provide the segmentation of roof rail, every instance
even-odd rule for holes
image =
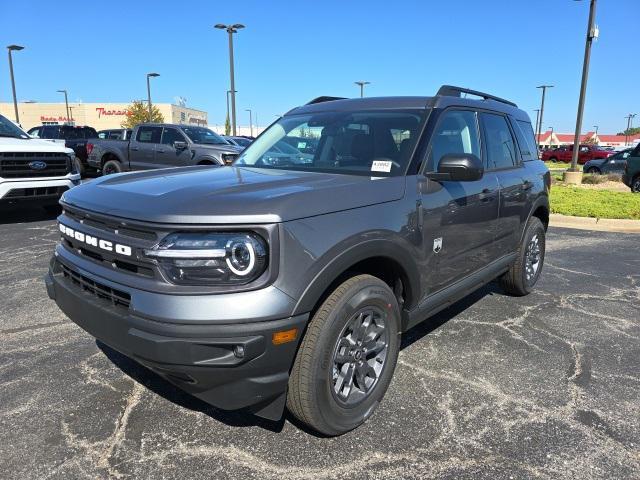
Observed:
[[[517,104],[502,98],[492,95],[478,91],[449,85],[444,85],[440,87],[437,93],[438,96],[446,96],[461,97],[463,93],[480,97],[486,100],[493,100],[502,103],[510,105],[517,108]]]
[[[306,103],[306,105],[310,105],[320,103],[337,100],[343,100],[347,98],[345,97],[340,97],[324,96],[320,96]]]

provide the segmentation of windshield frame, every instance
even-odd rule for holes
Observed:
[[[414,107],[386,108],[376,108],[348,111],[326,110],[314,113],[295,113],[282,116],[261,133],[239,156],[234,162],[233,166],[242,168],[261,169],[280,171],[292,171],[312,173],[326,173],[340,175],[366,176],[374,178],[389,178],[406,176],[415,163],[415,157],[410,153],[418,151],[423,134],[433,109],[427,106]],[[242,159],[260,146],[260,140],[268,136],[271,130],[280,126],[281,122],[297,118],[305,118],[322,114],[368,114],[366,113],[380,114],[393,113],[419,116],[415,131],[415,139],[410,148],[409,154],[401,168],[391,175],[391,173],[368,170],[340,168],[324,168],[316,167],[310,168],[303,166],[289,165],[281,167],[277,166],[248,164],[242,163]],[[285,142],[284,138],[299,127],[295,127],[277,140],[271,143],[271,147],[267,148],[261,156],[281,142]],[[318,143],[321,138],[311,137]],[[314,155],[301,152],[302,155]]]

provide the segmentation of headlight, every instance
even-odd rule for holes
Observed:
[[[268,262],[266,243],[258,234],[247,232],[190,233],[190,232],[168,234],[154,249],[145,250],[145,255],[156,259],[170,281],[177,284],[200,285],[244,285],[258,278],[266,269]]]

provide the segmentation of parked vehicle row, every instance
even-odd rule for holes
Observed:
[[[82,177],[86,173],[87,167],[87,139],[96,138],[98,134],[94,128],[86,126],[58,125],[44,125],[32,128],[27,133],[32,137],[61,143],[75,152],[76,158],[76,168]]]
[[[125,171],[196,165],[213,165],[217,166],[230,165],[244,148],[229,143],[211,130],[203,127],[168,124],[140,124],[133,129],[128,139],[95,139],[90,142],[88,164],[106,175]]]
[[[584,164],[590,160],[607,158],[616,152],[594,145],[580,145],[578,156],[578,164]],[[542,152],[541,157],[542,161],[561,162],[569,163],[572,161],[573,149],[573,145],[567,145],[552,149],[546,150]]]
[[[49,209],[59,209],[58,202],[62,194],[66,191],[80,183],[80,176],[76,168],[77,164],[74,151],[63,144],[33,138],[11,121],[0,114],[0,204],[4,205],[18,203],[34,203]]]
[[[621,174],[624,172],[627,158],[631,155],[632,149],[626,149],[612,154],[610,157],[605,158],[590,160],[585,163],[583,167],[583,172],[591,174]]]

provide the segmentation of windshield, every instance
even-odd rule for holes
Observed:
[[[4,117],[5,116],[0,115],[0,137],[11,137],[15,138],[26,139],[30,138],[29,136],[11,121]]]
[[[281,169],[317,171],[357,175],[394,176],[403,174],[406,168],[426,114],[425,110],[385,111],[358,112],[323,112],[315,114],[285,116],[276,122],[243,152],[234,165]],[[314,144],[313,153],[307,153],[294,146],[304,144],[300,139],[309,139],[309,144]]]
[[[203,127],[182,127],[182,131],[186,134],[193,143],[199,144],[224,145],[228,145],[228,142],[218,135],[211,130]]]

